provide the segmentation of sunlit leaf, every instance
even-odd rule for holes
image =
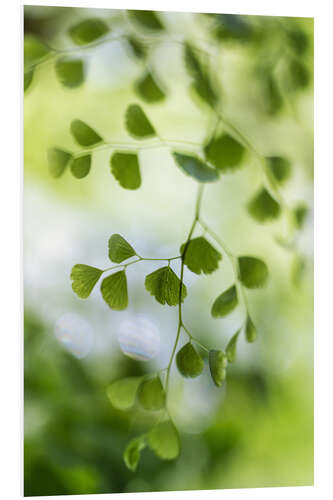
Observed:
[[[247,256],[243,256],[238,258],[239,278],[243,285],[250,289],[259,288],[265,286],[267,282],[269,274],[267,266],[264,261],[255,257]]]
[[[237,292],[236,286],[233,285],[217,297],[213,304],[211,311],[212,316],[216,318],[225,316],[235,309],[238,303]]]
[[[255,327],[249,315],[247,315],[245,330],[245,332],[246,340],[251,343],[255,341],[257,336],[257,332]]]
[[[304,203],[300,203],[294,210],[294,212],[297,224],[298,229],[301,229],[303,226],[305,222],[306,218],[308,214],[308,208],[306,204]]]
[[[32,82],[34,74],[34,70],[32,67],[31,69],[24,72],[24,92],[26,92],[30,86]]]
[[[205,151],[206,159],[218,169],[224,172],[229,170],[233,170],[240,167],[244,154],[245,150],[244,146],[228,134],[222,134],[221,136],[212,139],[205,147]]]
[[[74,177],[78,178],[79,179],[83,178],[88,175],[91,167],[91,154],[87,154],[87,155],[80,156],[75,158],[71,161],[70,169]]]
[[[282,184],[290,177],[291,173],[291,164],[289,160],[283,157],[278,156],[266,157],[268,165],[276,181]]]
[[[176,361],[177,367],[180,373],[185,377],[189,377],[194,378],[198,376],[202,373],[204,365],[203,359],[201,357],[190,342],[187,342],[178,352],[176,356]]]
[[[120,379],[112,383],[107,389],[107,394],[110,401],[113,406],[118,409],[123,410],[127,410],[133,406],[135,402],[138,388],[142,380],[142,377],[128,377],[126,378]]]
[[[127,107],[125,118],[125,125],[128,133],[135,137],[140,139],[154,136],[156,133],[154,129],[143,110],[139,105],[133,104]]]
[[[145,436],[143,435],[138,437],[131,440],[124,451],[123,456],[124,461],[128,469],[134,472],[136,469],[140,459],[141,452],[147,445]]]
[[[228,362],[234,362],[236,358],[236,350],[238,337],[241,331],[241,329],[239,329],[231,338],[228,343],[226,349],[226,354]]]
[[[153,30],[159,31],[164,30],[164,27],[158,16],[154,11],[144,10],[128,10],[128,13],[131,19],[132,19],[143,27]]]
[[[84,122],[78,119],[71,121],[70,129],[73,136],[79,145],[89,147],[97,144],[102,141],[102,138],[88,125]]]
[[[107,25],[103,20],[96,18],[92,18],[84,20],[73,26],[69,30],[69,34],[73,42],[77,45],[84,45],[93,42],[104,35],[110,31]]]
[[[250,201],[248,204],[248,210],[251,216],[257,221],[262,223],[267,221],[273,219],[277,218],[280,214],[281,209],[279,204],[270,194],[263,186],[259,191]]]
[[[56,178],[60,177],[63,173],[68,164],[72,157],[72,154],[59,148],[53,147],[48,150],[47,154],[49,170],[51,175]]]
[[[73,266],[70,277],[72,281],[72,288],[75,293],[81,298],[87,298],[90,294],[103,272],[103,271],[97,268],[83,264],[78,264]]]
[[[134,86],[138,96],[148,103],[154,103],[162,101],[165,99],[166,95],[164,91],[150,72],[146,72],[135,82]]]
[[[64,57],[57,60],[55,66],[56,74],[60,81],[64,86],[72,88],[77,87],[83,83],[85,76],[84,67],[84,63],[82,59],[76,58]]]
[[[128,301],[127,282],[125,271],[119,271],[109,276],[102,281],[101,288],[101,292],[104,299],[111,309],[117,310],[121,310],[126,309],[128,305]]]
[[[192,177],[198,181],[203,183],[216,181],[219,176],[218,171],[214,168],[212,168],[202,161],[194,156],[174,152],[173,155],[174,158],[179,167],[188,175]]]
[[[115,152],[111,157],[110,162],[111,167],[111,171],[114,176],[122,187],[126,189],[134,190],[139,188],[141,184],[141,177],[138,159],[138,155],[134,153]]]
[[[186,250],[184,262],[191,271],[197,274],[203,273],[205,274],[209,274],[215,271],[218,267],[218,262],[222,259],[222,255],[203,237],[198,237],[191,240],[187,245]],[[183,244],[180,249],[180,253],[183,254],[185,248],[185,244]]]
[[[26,35],[24,38],[24,68],[30,69],[29,67],[35,64],[44,58],[49,54],[50,50],[39,38],[34,35]]]
[[[156,453],[156,455],[163,459],[168,460],[174,459],[178,457],[180,453],[180,441],[178,432],[171,420],[168,420],[158,424],[152,428],[147,437],[148,444],[151,449]]]
[[[110,238],[108,243],[109,253],[109,257],[111,261],[116,263],[120,263],[127,259],[137,254],[133,248],[121,235],[117,234],[113,234]]]
[[[227,356],[223,351],[219,350],[209,350],[209,364],[211,376],[215,385],[221,387],[226,377]]]
[[[165,394],[160,378],[157,376],[150,379],[143,381],[139,387],[138,392],[138,399],[142,407],[147,410],[159,410],[165,407]]]
[[[180,289],[180,281],[178,277],[168,265],[164,267],[160,268],[145,277],[145,286],[148,292],[162,305],[167,304],[170,306],[174,306],[179,303]],[[187,294],[186,287],[182,282],[181,295],[181,301],[183,302]]]

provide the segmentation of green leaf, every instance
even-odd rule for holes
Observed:
[[[265,286],[267,282],[269,273],[267,266],[264,261],[255,257],[247,256],[243,256],[238,258],[239,278],[243,285],[250,289],[259,288]]]
[[[291,269],[291,277],[292,283],[296,288],[299,287],[302,281],[306,267],[306,262],[305,258],[301,255],[299,255],[295,254],[292,260]]]
[[[233,362],[235,361],[236,357],[236,350],[238,337],[241,331],[241,329],[239,329],[231,338],[228,343],[226,349],[226,354],[228,362],[232,363]]]
[[[257,332],[255,327],[249,315],[247,315],[247,317],[245,331],[246,340],[250,343],[254,342],[255,341],[257,336]]]
[[[103,272],[103,271],[97,268],[83,264],[77,264],[73,266],[70,277],[72,281],[72,288],[75,293],[81,298],[87,298],[90,294]]]
[[[132,190],[137,189],[141,186],[141,177],[138,159],[138,155],[134,153],[129,153],[115,152],[110,159],[111,171],[114,176],[123,188]]]
[[[75,139],[79,145],[88,147],[96,144],[102,141],[102,138],[88,125],[84,122],[78,119],[72,121],[70,126],[71,132]]]
[[[273,198],[267,190],[263,186],[259,191],[250,201],[248,204],[248,210],[250,214],[253,218],[259,222],[265,222],[269,220],[277,218],[280,214],[280,206],[278,202]]]
[[[164,30],[164,26],[154,11],[142,10],[128,10],[128,14],[132,19],[143,27],[153,30],[160,31]]]
[[[24,72],[24,92],[26,92],[30,86],[32,82],[34,74],[34,68],[31,68],[31,69]]]
[[[110,401],[112,405],[116,408],[120,410],[128,410],[134,405],[138,388],[142,380],[142,377],[128,377],[116,381],[111,384],[107,389],[107,394]]]
[[[158,424],[152,428],[147,437],[149,447],[154,451],[156,455],[163,459],[168,460],[174,459],[178,457],[180,453],[180,441],[178,432],[171,420],[168,420]]]
[[[162,101],[165,99],[166,95],[151,73],[146,71],[135,83],[135,89],[138,96],[148,103],[154,103]]]
[[[185,377],[189,377],[194,378],[198,376],[202,373],[204,365],[203,359],[201,357],[190,342],[187,342],[178,352],[176,356],[176,361],[177,367],[180,373]]]
[[[140,139],[154,136],[156,133],[154,129],[143,110],[139,105],[133,104],[128,106],[125,116],[125,125],[127,130],[129,134],[135,137]]]
[[[223,172],[230,170],[234,170],[240,167],[244,155],[245,149],[243,145],[241,144],[228,134],[222,134],[221,136],[212,139],[205,147],[205,151],[206,159],[218,169]]]
[[[214,168],[212,168],[194,156],[174,152],[173,155],[176,162],[186,174],[192,177],[198,181],[203,183],[208,182],[212,182],[217,180],[219,176],[218,171]]]
[[[109,276],[102,281],[101,288],[101,292],[104,299],[111,309],[117,310],[121,310],[126,309],[128,305],[128,301],[127,282],[125,271],[119,271]]]
[[[140,459],[140,454],[142,450],[146,447],[147,443],[144,435],[138,437],[131,440],[127,446],[123,454],[123,458],[127,468],[134,472],[136,469]]]
[[[289,160],[283,157],[278,156],[266,157],[268,167],[271,171],[275,179],[278,183],[282,184],[287,181],[291,174],[291,164]]]
[[[157,376],[148,380],[144,380],[139,387],[138,392],[138,398],[139,402],[144,409],[149,410],[161,410],[165,405],[165,394],[160,378]]]
[[[215,271],[218,267],[218,262],[222,259],[222,255],[203,237],[198,237],[191,240],[187,245],[186,250],[184,262],[191,271],[197,274],[203,273],[205,274],[209,274]],[[183,244],[180,249],[180,253],[183,254],[185,248],[185,244]]]
[[[308,214],[308,207],[304,203],[300,203],[294,210],[294,212],[297,224],[298,229],[301,229],[303,226],[305,222],[306,218]]]
[[[180,292],[180,281],[178,277],[169,266],[167,266],[160,268],[145,277],[145,286],[148,292],[162,305],[167,304],[170,306],[178,305]],[[181,302],[183,302],[187,294],[186,287],[182,282],[181,297]]]
[[[71,158],[72,158],[72,154],[68,152],[55,147],[49,149],[47,154],[48,160],[49,170],[51,175],[56,178],[60,177],[63,173]]]
[[[108,33],[109,29],[107,25],[103,20],[96,18],[91,18],[80,22],[69,29],[69,34],[73,42],[77,45],[83,45],[88,44],[94,41]]]
[[[59,80],[63,85],[67,87],[74,88],[80,86],[84,81],[85,76],[84,71],[84,63],[82,59],[68,57],[64,57],[57,60],[55,66],[56,74]]]
[[[211,311],[212,316],[215,318],[223,317],[230,313],[230,312],[234,310],[238,303],[237,292],[236,286],[234,285],[228,289],[217,297],[213,304]]]
[[[147,49],[145,45],[140,42],[140,40],[135,37],[131,35],[126,37],[126,39],[129,45],[134,56],[138,58],[138,59],[142,59],[144,60],[147,54]]]
[[[39,38],[34,35],[26,35],[24,38],[24,67],[28,69],[31,65],[35,64],[44,58],[49,54],[50,50]]]
[[[83,178],[88,175],[91,167],[91,154],[87,154],[87,155],[80,156],[73,159],[70,166],[71,172],[73,176],[79,179]]]
[[[109,253],[109,257],[111,261],[116,263],[120,263],[137,254],[133,248],[121,235],[117,234],[113,234],[110,238],[108,243]]]
[[[209,350],[209,365],[212,379],[216,386],[221,387],[226,377],[227,356],[223,351],[219,350]]]
[[[189,43],[185,43],[184,50],[185,65],[190,75],[194,80],[191,87],[195,94],[207,104],[214,109],[217,103],[218,99],[217,95],[214,89],[210,80],[208,72],[204,68],[200,61],[196,55],[194,50]]]
[[[301,90],[305,88],[309,85],[310,81],[310,74],[308,69],[306,65],[300,60],[296,58],[292,58],[288,64],[288,78],[290,86],[294,90]]]

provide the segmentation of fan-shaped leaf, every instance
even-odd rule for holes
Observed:
[[[213,304],[211,311],[212,316],[216,318],[225,316],[235,309],[238,303],[237,292],[236,286],[234,285],[228,289],[217,297]]]
[[[30,69],[29,67],[38,62],[44,58],[49,54],[50,50],[39,38],[34,35],[26,35],[24,38],[24,68]]]
[[[267,266],[264,261],[255,257],[248,256],[238,257],[239,277],[240,281],[248,288],[252,289],[262,287],[266,285],[269,275]]]
[[[84,20],[73,26],[69,30],[69,34],[73,42],[77,45],[83,45],[88,44],[94,41],[108,33],[109,29],[107,25],[103,20],[96,18],[93,18]]]
[[[222,259],[222,255],[203,237],[198,237],[191,240],[187,245],[186,250],[184,262],[191,271],[197,274],[203,273],[205,274],[209,274],[215,271],[218,267],[218,262]],[[180,249],[180,253],[183,254],[185,248],[185,244],[183,244]]]
[[[141,177],[138,159],[138,155],[133,153],[129,153],[115,152],[112,156],[110,160],[111,167],[111,171],[114,176],[122,187],[126,189],[136,189],[140,187],[141,183]]]
[[[101,292],[104,299],[111,309],[117,310],[121,310],[126,309],[128,305],[128,301],[127,282],[125,271],[120,271],[109,276],[102,281],[101,288]]]
[[[204,365],[203,359],[201,357],[190,342],[187,342],[178,352],[176,356],[176,361],[177,367],[180,373],[185,377],[189,377],[194,378],[198,376],[202,373]]]
[[[257,332],[255,327],[249,315],[247,315],[245,330],[245,332],[246,340],[251,343],[255,341],[257,336]]]
[[[110,238],[108,243],[109,253],[109,257],[111,261],[116,263],[120,263],[127,259],[137,254],[133,248],[121,235],[117,234],[113,234]]]
[[[177,458],[180,452],[180,441],[177,429],[171,421],[168,420],[158,424],[152,428],[147,437],[148,442],[148,446],[162,459],[169,460]]]
[[[180,281],[178,277],[170,267],[166,266],[157,270],[146,276],[145,282],[145,286],[148,292],[155,297],[156,300],[163,305],[166,304],[173,307],[179,303],[180,287]],[[187,294],[186,286],[182,283],[181,296],[181,301],[183,302]]]
[[[156,133],[154,129],[143,110],[139,105],[133,104],[127,107],[125,118],[125,125],[128,133],[135,137],[140,139],[154,136]]]
[[[194,156],[174,152],[173,155],[176,162],[186,174],[192,177],[198,181],[203,183],[216,181],[219,176],[218,171],[214,168],[212,168],[202,161]]]
[[[266,157],[268,167],[272,173],[275,179],[278,183],[282,184],[287,181],[291,174],[291,164],[289,160],[283,157],[278,156]]]
[[[209,365],[212,379],[216,386],[221,387],[225,379],[226,375],[227,357],[225,353],[220,350],[209,350]]]
[[[239,329],[231,338],[228,343],[226,349],[226,354],[228,362],[234,362],[236,358],[236,350],[238,337],[241,331],[241,329]]]
[[[26,92],[30,86],[32,82],[34,74],[34,70],[32,67],[31,69],[24,72],[24,92]]]
[[[202,64],[189,43],[186,43],[184,47],[185,52],[184,55],[185,61],[185,65],[190,75],[194,80],[191,87],[195,94],[207,104],[213,108],[214,108],[218,100],[218,98],[210,80],[209,75]]]
[[[138,399],[142,407],[147,410],[159,410],[165,407],[165,393],[160,379],[157,375],[156,377],[143,381],[140,386],[138,390]]]
[[[83,178],[88,175],[91,167],[91,154],[87,154],[87,155],[80,156],[73,159],[71,162],[70,168],[73,175],[75,177],[79,179]]]
[[[79,145],[88,147],[96,144],[102,141],[102,138],[88,125],[84,122],[78,119],[72,121],[70,126],[71,132],[75,139]]]
[[[78,264],[73,266],[70,277],[72,281],[72,288],[75,293],[81,298],[87,298],[90,294],[103,272],[103,271],[97,268],[83,264]]]
[[[307,216],[308,212],[308,208],[304,203],[300,203],[294,210],[295,218],[296,218],[297,224],[298,229],[301,229],[303,226]]]
[[[135,37],[131,35],[126,38],[126,39],[129,45],[134,56],[138,58],[139,59],[145,59],[147,53],[147,49],[145,45],[140,42],[140,40]]]
[[[144,435],[138,437],[131,440],[127,446],[123,454],[123,458],[127,468],[134,472],[136,469],[140,459],[140,454],[142,450],[146,447],[147,443]]]
[[[64,86],[72,88],[77,87],[83,83],[85,77],[84,70],[84,63],[82,59],[76,58],[64,57],[57,60],[55,66],[56,74],[60,81]]]
[[[259,222],[265,222],[268,220],[277,218],[280,214],[280,207],[279,203],[275,200],[265,188],[261,188],[259,192],[251,199],[248,205],[248,210],[250,214],[253,218]]]
[[[63,173],[71,158],[72,158],[72,154],[68,152],[55,147],[49,149],[47,154],[48,160],[49,170],[51,175],[56,178],[60,177]]]
[[[113,406],[118,409],[123,410],[127,410],[134,405],[138,388],[142,380],[142,377],[128,377],[116,381],[111,384],[107,389],[107,394],[110,401]]]
[[[154,11],[142,10],[129,10],[128,13],[131,18],[143,27],[148,29],[160,31],[164,30],[164,26]]]
[[[239,167],[243,158],[245,150],[245,147],[228,134],[224,134],[216,138],[213,138],[205,147],[205,151],[206,159],[218,169],[224,172],[229,170],[233,170]]]
[[[165,99],[166,95],[164,91],[150,72],[145,72],[135,83],[135,89],[139,97],[148,103],[154,103],[162,101]]]

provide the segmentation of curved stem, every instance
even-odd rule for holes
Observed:
[[[138,255],[138,259],[135,260],[125,264],[120,264],[104,269],[103,272],[106,272],[121,267],[126,268],[131,265],[142,261],[170,261],[178,259],[182,258],[181,257],[181,256],[166,258],[147,258],[139,256]]]

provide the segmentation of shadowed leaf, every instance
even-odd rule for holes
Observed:
[[[280,214],[280,207],[279,203],[275,200],[265,188],[261,188],[259,192],[252,198],[248,204],[248,210],[250,214],[253,218],[259,222],[265,222],[269,220],[277,218]]]
[[[138,155],[133,153],[129,153],[115,152],[110,159],[111,171],[114,176],[123,188],[132,190],[137,189],[141,186],[141,177],[138,159]]]
[[[209,366],[211,374],[214,384],[218,387],[222,386],[226,376],[227,356],[223,351],[219,350],[209,350]]]
[[[81,298],[86,298],[88,297],[102,274],[103,271],[97,268],[83,264],[78,264],[73,266],[70,277],[72,281],[72,288],[75,293]]]
[[[56,73],[59,80],[63,85],[67,87],[74,88],[80,86],[84,81],[85,76],[84,71],[84,63],[82,59],[66,57],[57,60],[55,66]]]
[[[30,86],[32,82],[34,74],[34,70],[32,67],[31,69],[24,72],[24,92],[26,92]]]
[[[91,166],[91,156],[92,155],[88,154],[87,155],[81,156],[74,158],[71,162],[70,169],[73,176],[79,179],[86,177],[89,173]]]
[[[163,91],[161,87],[154,78],[150,72],[147,72],[137,80],[134,85],[137,94],[141,98],[148,103],[154,103],[159,102],[164,100],[166,96],[165,92]]]
[[[145,286],[148,292],[155,297],[156,300],[163,305],[166,304],[173,307],[179,303],[180,281],[178,277],[170,267],[166,266],[157,270],[146,276],[145,282]],[[187,294],[186,286],[182,283],[181,301],[183,302]]]
[[[117,234],[113,234],[110,238],[108,243],[109,253],[109,257],[111,261],[116,263],[120,263],[127,259],[137,254],[133,248],[121,235]]]
[[[132,439],[129,443],[124,451],[123,456],[124,461],[128,469],[134,472],[136,469],[140,459],[141,452],[147,445],[145,436],[139,436],[139,437]]]
[[[89,147],[97,144],[102,141],[102,138],[88,125],[84,122],[78,119],[71,121],[70,129],[73,136],[79,145]]]
[[[297,222],[297,226],[300,230],[303,226],[305,222],[306,218],[308,214],[308,208],[306,204],[302,203],[300,203],[294,210],[295,217]]]
[[[135,137],[140,139],[154,136],[156,133],[154,129],[143,110],[139,105],[133,104],[127,107],[125,118],[125,125],[127,130],[129,134]]]
[[[269,275],[267,266],[264,261],[255,257],[247,256],[238,257],[239,277],[240,281],[249,289],[264,287],[266,285]]]
[[[176,162],[183,171],[188,175],[200,182],[213,182],[217,180],[219,176],[218,171],[214,168],[212,168],[202,161],[194,156],[174,152],[173,156]]]
[[[111,384],[107,389],[107,394],[110,401],[113,406],[118,409],[123,410],[127,410],[134,405],[138,388],[142,380],[142,377],[128,377],[116,381]]]
[[[103,20],[96,18],[91,18],[80,22],[69,29],[69,34],[73,42],[77,45],[84,45],[93,42],[104,35],[110,31],[107,25]]]
[[[184,262],[191,271],[197,274],[203,273],[205,274],[209,274],[215,271],[218,267],[218,262],[222,259],[222,255],[203,237],[197,237],[190,241],[188,245],[187,245]],[[183,254],[185,246],[185,244],[183,244],[180,249],[180,253]]]
[[[164,30],[164,26],[157,15],[154,11],[144,10],[128,10],[128,13],[131,19],[132,19],[143,27],[153,30],[160,31]]]
[[[147,410],[159,410],[165,407],[165,394],[160,378],[157,376],[151,379],[144,380],[139,387],[138,392],[138,399],[142,407]]]
[[[178,352],[176,356],[176,361],[177,367],[180,373],[185,377],[189,377],[194,378],[198,376],[202,373],[204,365],[203,359],[201,357],[190,342],[187,342]]]
[[[213,304],[211,311],[212,316],[216,318],[225,316],[235,309],[238,303],[237,292],[236,286],[234,285],[228,289],[216,298]]]
[[[277,156],[273,156],[266,158],[268,166],[272,173],[276,181],[282,184],[287,181],[291,174],[291,164],[289,160],[285,158]]]
[[[185,43],[184,48],[184,53],[185,65],[187,70],[193,81],[191,88],[197,96],[212,108],[216,106],[218,99],[217,95],[212,85],[209,75],[204,66],[200,61],[196,54],[194,50],[189,43]]]
[[[148,446],[162,459],[169,460],[177,458],[180,453],[180,441],[177,429],[171,421],[172,420],[167,420],[154,426],[149,433],[147,438],[148,442]]]
[[[135,37],[131,35],[126,38],[126,39],[129,46],[131,50],[131,52],[136,58],[141,59],[145,59],[145,58],[147,54],[147,49],[145,45],[144,44],[140,42],[140,40]]]
[[[213,138],[205,147],[205,151],[206,159],[222,172],[239,168],[244,155],[245,149],[243,145],[241,144],[228,134],[224,134],[217,138]]]
[[[104,299],[111,309],[117,310],[121,310],[126,309],[128,305],[128,301],[127,282],[125,271],[120,271],[109,276],[102,281],[101,288],[101,292]]]
[[[72,154],[68,152],[55,147],[48,150],[47,154],[49,169],[51,175],[56,178],[60,177],[63,173],[68,164],[72,157]]]
[[[236,358],[236,350],[238,337],[241,331],[241,329],[239,329],[231,338],[228,343],[226,349],[226,354],[228,362],[234,362]]]

